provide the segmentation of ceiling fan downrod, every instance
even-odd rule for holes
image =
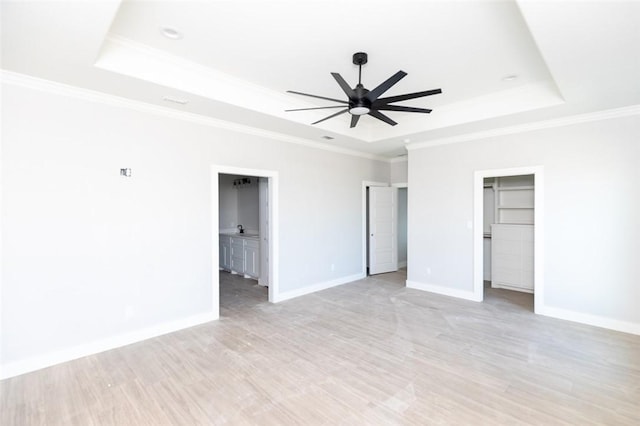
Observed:
[[[353,59],[352,59],[354,64],[359,66],[359,76],[358,85],[361,85],[361,77],[362,65],[366,64],[368,61],[368,57],[367,53],[363,52],[358,52],[353,55]]]

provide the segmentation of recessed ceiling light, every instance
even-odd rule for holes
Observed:
[[[508,75],[502,78],[503,81],[508,82],[516,80],[518,77],[519,76],[514,74],[512,75]]]
[[[402,141],[405,143],[409,143],[411,140],[408,138],[407,138]]]
[[[176,29],[172,27],[163,27],[159,30],[161,30],[161,34],[170,39],[177,40],[182,38],[182,33],[180,32]]]
[[[328,140],[332,140],[335,138],[327,135],[325,135],[320,137],[323,139]]]
[[[184,105],[188,103],[188,100],[175,98],[174,97],[166,96],[162,98],[164,101],[179,104]]]

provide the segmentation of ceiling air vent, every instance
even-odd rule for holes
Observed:
[[[187,100],[175,98],[168,96],[166,96],[162,98],[164,101],[178,104],[183,105],[187,104],[188,102]]]

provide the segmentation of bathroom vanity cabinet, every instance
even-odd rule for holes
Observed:
[[[237,274],[241,274],[248,278],[258,279],[260,274],[259,271],[260,260],[259,251],[259,237],[255,235],[225,234],[219,234],[219,268]]]

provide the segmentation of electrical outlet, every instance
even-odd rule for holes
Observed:
[[[335,271],[335,264],[331,264],[331,271]]]

